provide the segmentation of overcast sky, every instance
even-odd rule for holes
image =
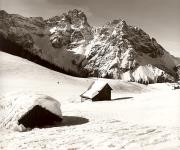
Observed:
[[[9,13],[16,13],[20,14],[24,16],[41,16],[46,18],[60,14],[67,11],[67,10],[76,8],[82,10],[86,13],[88,20],[89,24],[99,26],[110,20],[121,18],[125,20],[128,24],[140,27],[152,37],[155,37],[160,44],[167,50],[174,55],[180,57],[180,0],[0,0],[0,9],[4,9]]]

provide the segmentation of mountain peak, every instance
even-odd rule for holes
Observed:
[[[4,10],[0,10],[0,14],[9,14]]]
[[[0,10],[0,17],[3,17],[4,15],[4,17],[8,15],[8,13],[4,10]]]
[[[71,10],[69,10],[69,11],[58,16],[53,17],[46,20],[46,22],[49,24],[47,25],[54,26],[63,22],[70,23],[68,24],[73,24],[78,27],[82,25],[90,26],[88,22],[87,23],[87,18],[83,11],[75,9]]]
[[[69,10],[67,14],[70,16],[71,20],[75,19],[73,18],[78,18],[82,20],[87,20],[87,18],[83,11],[75,9],[71,10]]]
[[[75,10],[71,10],[66,13],[64,13],[60,16],[56,16],[47,20],[47,24],[52,28],[49,30],[51,34],[50,39],[51,42],[53,47],[57,48],[61,48],[63,46],[72,46],[69,44],[74,43],[76,43],[84,41],[90,41],[88,40],[92,39],[92,33],[91,28],[87,21],[86,15],[80,10],[74,9]]]
[[[105,24],[104,27],[114,27],[112,28],[116,27],[117,28],[122,27],[126,27],[127,25],[126,21],[122,19],[116,19],[111,21],[110,21]]]

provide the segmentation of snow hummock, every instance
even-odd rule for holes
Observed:
[[[108,84],[107,82],[100,80],[96,80],[89,88],[86,92],[81,95],[83,97],[90,98],[90,99],[97,95],[100,91],[101,90]]]
[[[0,108],[1,106],[0,113],[0,128],[12,129],[17,130],[24,131],[26,128],[21,125],[18,124],[18,120],[25,114],[35,106],[38,105],[44,108],[54,114],[62,118],[62,113],[60,107],[60,103],[56,100],[49,96],[36,93],[31,93],[23,92],[21,93],[17,92],[17,93],[5,95],[3,99],[1,99],[1,101]]]

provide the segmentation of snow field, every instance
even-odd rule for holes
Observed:
[[[0,128],[0,149],[7,150],[12,150],[16,149],[20,150],[25,149],[33,150],[40,149],[52,149],[56,150],[58,149],[65,150],[69,149],[88,150],[110,149],[115,150],[167,150],[176,150],[180,149],[180,121],[179,116],[180,112],[179,107],[180,105],[179,100],[180,94],[179,90],[171,90],[170,85],[166,84],[141,85],[137,83],[125,82],[117,80],[102,79],[110,84],[113,89],[112,94],[113,101],[93,102],[88,101],[81,103],[79,95],[86,91],[89,86],[96,79],[92,78],[88,79],[78,78],[73,77],[49,70],[45,68],[20,58],[7,54],[1,52],[0,55],[0,81],[1,85],[0,96],[0,113],[11,101],[10,97],[18,96],[24,93],[25,97],[35,92],[52,97],[60,102],[63,116],[64,118],[68,118],[66,124],[58,125],[40,129],[36,128],[27,132],[19,132]],[[84,122],[84,118],[89,121]],[[71,124],[73,120],[75,124]],[[12,109],[13,111],[17,109]]]

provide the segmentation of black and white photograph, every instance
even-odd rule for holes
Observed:
[[[180,150],[180,0],[0,0],[0,150]]]

